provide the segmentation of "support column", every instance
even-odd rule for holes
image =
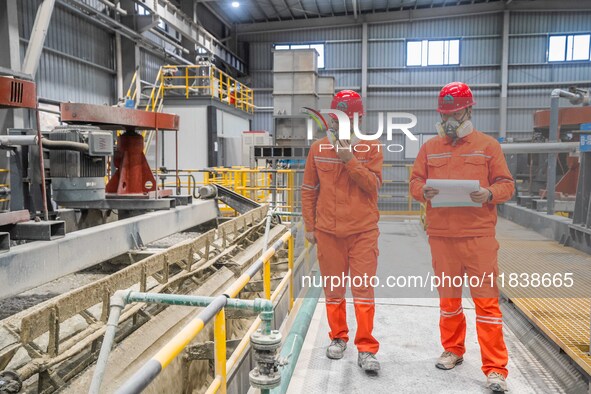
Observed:
[[[55,0],[44,0],[40,5],[38,9],[28,45],[22,67],[22,71],[34,77],[38,68],[40,59],[44,44],[45,39],[55,4]]]
[[[499,120],[499,137],[506,138],[508,120],[507,122],[507,113],[508,107],[507,103],[508,99],[508,67],[509,45],[510,15],[510,11],[506,10],[505,9],[503,17],[502,46],[501,73],[501,88]]]
[[[123,95],[125,95],[130,84],[136,69],[140,69],[140,50],[135,42],[125,37],[121,36],[121,80]],[[120,0],[120,7],[127,12],[127,16],[121,16],[121,23],[137,31],[136,20],[136,14],[135,3],[131,0]],[[139,83],[140,79],[145,79],[140,70],[139,76],[136,82],[139,90]],[[139,93],[137,99],[139,101]]]
[[[21,71],[20,60],[20,45],[19,38],[17,0],[5,0],[0,3],[0,53],[7,55],[0,56],[0,66],[9,69],[17,71]],[[5,135],[7,128],[24,128],[24,110],[0,109],[0,134]]]
[[[368,99],[367,98],[367,88],[368,56],[368,26],[365,21],[362,25],[362,58],[361,67],[362,65],[361,76],[361,95],[364,100]]]

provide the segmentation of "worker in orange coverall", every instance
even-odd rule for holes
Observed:
[[[322,277],[328,279],[324,288],[331,343],[327,349],[327,357],[331,359],[342,359],[349,337],[346,316],[345,281],[341,281],[337,286],[332,286],[331,277],[343,278],[349,274],[357,324],[357,330],[354,342],[358,350],[358,364],[364,371],[375,374],[381,367],[375,356],[379,348],[379,342],[372,336],[375,308],[373,287],[369,285],[369,278],[376,275],[377,267],[379,229],[378,192],[382,182],[383,153],[378,145],[379,141],[358,140],[354,135],[350,140],[339,140],[328,136],[314,142],[311,146],[306,163],[302,188],[302,205],[306,239],[312,243],[317,243],[319,264]],[[356,112],[361,120],[364,113],[362,99],[358,93],[350,90],[345,90],[335,94],[330,108],[343,111],[352,121]],[[336,117],[331,120],[332,129],[339,129]],[[355,282],[354,277],[363,278],[365,274],[368,280]]]
[[[496,279],[498,273],[497,254],[499,245],[495,237],[495,227],[497,220],[497,205],[509,200],[514,192],[514,182],[499,144],[495,139],[474,129],[471,121],[472,107],[475,103],[470,89],[465,83],[455,82],[444,86],[439,95],[438,111],[442,117],[437,126],[439,136],[428,140],[421,148],[415,161],[411,177],[411,193],[415,199],[427,204],[426,219],[435,277],[453,276],[486,278],[478,285],[472,281],[470,290],[476,309],[476,326],[482,361],[482,370],[487,377],[487,387],[494,391],[507,391],[506,383],[508,355],[502,332],[502,316],[498,301],[499,294]],[[438,286],[440,301],[440,328],[441,340],[444,351],[435,366],[441,369],[451,369],[462,362],[465,349],[466,322],[462,307],[461,287],[454,287],[449,281]],[[471,201],[483,205],[475,207],[432,207],[431,201],[439,191],[426,185],[426,179],[452,179],[479,180],[480,189],[470,194]]]

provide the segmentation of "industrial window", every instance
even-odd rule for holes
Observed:
[[[325,66],[324,49],[324,44],[275,44],[274,49],[278,50],[301,49],[315,49],[318,53],[318,68],[322,70]]]
[[[447,65],[459,65],[459,39],[454,39],[452,40],[433,40],[407,41],[407,49],[406,66],[424,66]]]
[[[548,44],[548,51],[547,55],[549,63],[550,62],[581,61],[590,60],[590,50],[591,34],[572,34],[570,35],[553,35],[549,37]]]

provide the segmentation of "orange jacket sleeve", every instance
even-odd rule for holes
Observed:
[[[370,157],[368,162],[362,164],[355,156],[344,165],[350,177],[362,190],[371,195],[377,196],[382,183],[383,152],[373,145]]]
[[[426,201],[423,194],[423,188],[428,178],[428,164],[426,158],[425,144],[420,149],[416,159],[414,163],[411,175],[410,184],[410,188],[411,194],[415,200],[425,203]]]
[[[306,161],[303,181],[301,189],[302,211],[305,227],[305,231],[310,232],[314,231],[316,219],[316,206],[320,185],[314,158],[316,151],[316,145],[312,145]]]
[[[509,170],[503,153],[500,144],[495,141],[495,143],[491,145],[490,150],[488,153],[491,157],[489,164],[489,182],[490,186],[487,188],[492,192],[493,197],[490,203],[495,204],[500,204],[506,202],[513,196],[515,187],[513,177]]]

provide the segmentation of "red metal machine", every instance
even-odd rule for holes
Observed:
[[[566,132],[576,131],[580,130],[580,125],[586,123],[591,123],[591,106],[585,106],[581,107],[571,107],[561,108],[559,112],[558,127],[559,133],[558,137],[560,141],[560,134]],[[563,195],[573,196],[576,194],[579,171],[579,157],[567,157],[566,163],[569,169],[556,184],[556,193],[560,193]],[[550,122],[550,110],[539,110],[534,113],[534,129],[543,133],[547,138]],[[575,133],[572,140],[574,142],[579,141],[579,136]]]
[[[7,76],[0,76],[0,108],[22,108],[37,109],[37,103],[36,86],[34,82]]]
[[[68,123],[100,125],[101,129],[126,130],[118,139],[118,147],[113,159],[116,171],[106,186],[107,197],[146,197],[157,194],[157,183],[144,154],[144,138],[135,130],[167,130],[178,131],[179,125],[179,116],[174,114],[160,113],[124,108],[75,103],[64,103],[60,105],[62,121]],[[160,190],[157,195],[164,196],[164,191]],[[172,191],[167,191],[169,195]]]

